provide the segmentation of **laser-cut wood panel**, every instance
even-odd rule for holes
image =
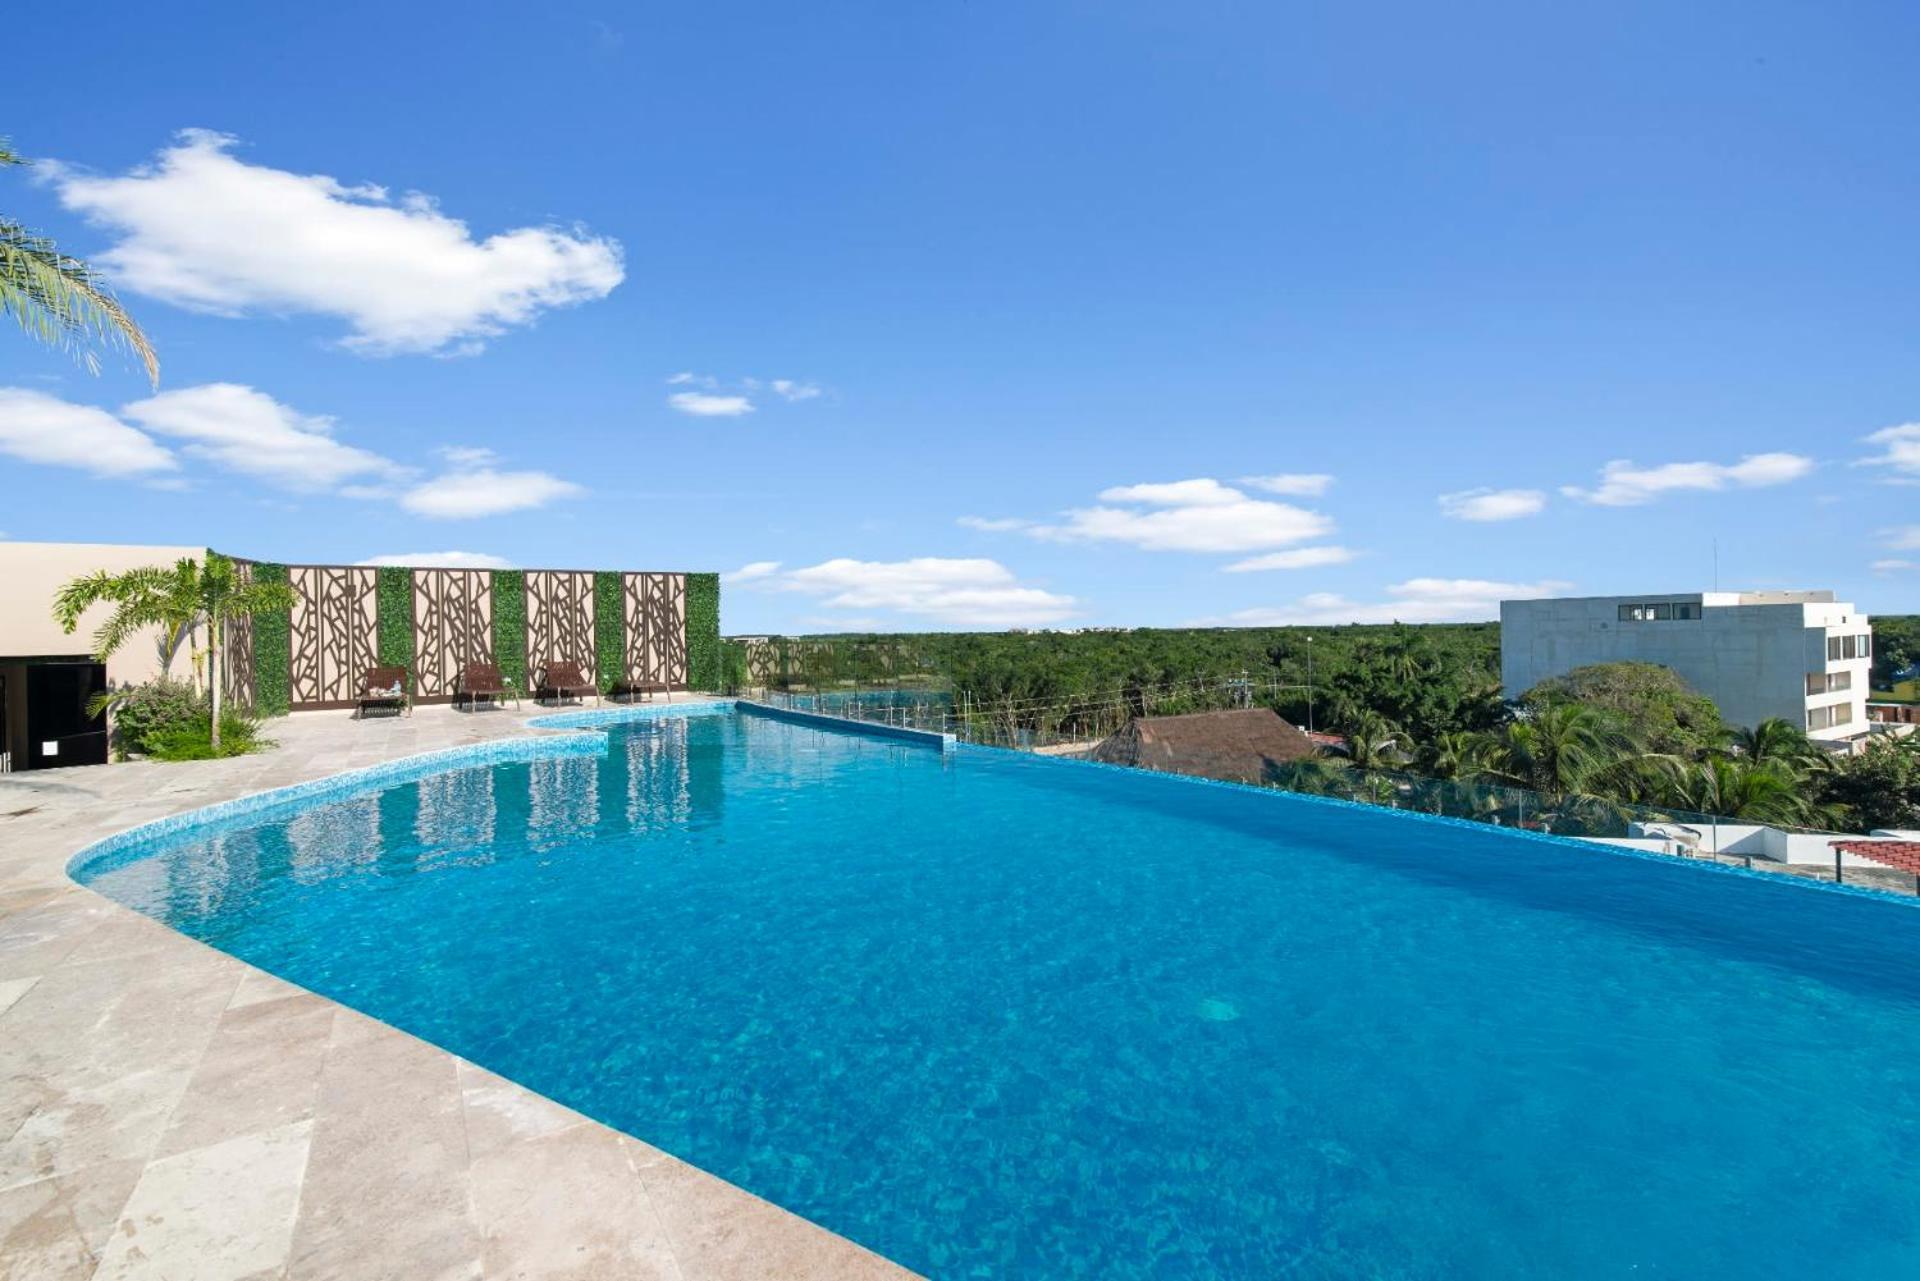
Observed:
[[[371,567],[289,566],[288,579],[294,594],[290,641],[290,702],[294,709],[349,706],[358,695],[360,683],[367,670],[377,665],[376,573]]]
[[[593,576],[592,572],[531,570],[525,573],[526,590],[527,660],[530,674],[542,671],[550,661],[576,662],[589,681],[597,681]]]
[[[686,582],[684,574],[660,573],[628,573],[623,575],[626,633],[626,680],[641,682],[655,682],[684,687],[687,681],[686,610]]]
[[[492,591],[492,574],[483,570],[416,569],[413,573],[414,611],[415,695],[417,699],[452,698],[459,672],[469,662],[494,662]]]

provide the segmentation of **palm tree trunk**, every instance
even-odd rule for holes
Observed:
[[[211,698],[211,718],[210,735],[211,747],[217,757],[220,746],[220,726],[222,707],[219,671],[219,657],[221,633],[221,623],[217,614],[209,614],[208,676]]]

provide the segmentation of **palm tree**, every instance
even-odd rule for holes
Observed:
[[[1793,825],[1806,824],[1813,815],[1813,808],[1799,787],[1799,779],[1791,767],[1772,761],[1756,761],[1715,755],[1686,769],[1675,792],[1682,806],[1702,813],[1757,822]]]
[[[1490,768],[1490,736],[1469,731],[1444,731],[1433,739],[1428,755],[1428,773],[1436,778],[1448,780],[1466,780],[1488,772]]]
[[[1798,769],[1824,758],[1823,752],[1808,739],[1803,729],[1783,717],[1771,717],[1751,729],[1739,728],[1732,733],[1732,744],[1743,757],[1753,762],[1776,762]]]
[[[222,690],[218,659],[227,622],[265,612],[292,608],[293,594],[286,584],[254,582],[242,575],[232,559],[209,550],[204,564],[185,557],[170,569],[150,566],[117,573],[101,571],[69,581],[55,596],[54,617],[69,634],[75,630],[82,614],[95,603],[110,602],[116,607],[93,637],[96,657],[103,663],[136,632],[156,625],[171,634],[204,622],[208,629],[207,670],[211,701],[211,746],[219,749]]]
[[[1390,720],[1376,712],[1366,711],[1356,718],[1346,736],[1346,754],[1353,766],[1362,770],[1395,769],[1405,765],[1412,759],[1412,753],[1408,750],[1405,732]]]
[[[1528,718],[1511,722],[1489,737],[1489,773],[1553,799],[1590,793],[1608,777],[1634,768],[1646,755],[1632,733],[1610,716],[1581,704],[1561,703],[1546,706]]]
[[[158,384],[158,360],[148,339],[87,262],[62,253],[52,241],[11,220],[0,218],[0,312],[11,314],[31,337],[73,353],[92,372],[99,372],[96,344],[125,348],[140,360],[154,386]],[[8,142],[0,138],[0,168],[30,163],[14,152]]]

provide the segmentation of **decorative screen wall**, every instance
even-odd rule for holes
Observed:
[[[682,686],[687,682],[686,611],[686,575],[665,573],[628,573],[623,575],[628,681]]]
[[[296,708],[352,705],[366,671],[377,665],[376,575],[374,569],[359,567],[289,566],[288,580],[294,594],[289,661],[291,705]]]
[[[576,662],[589,681],[597,681],[594,617],[594,576],[591,572],[530,570],[525,573],[527,660],[530,679],[535,679],[550,661]]]
[[[690,609],[689,574],[632,572],[602,575],[604,591],[617,576],[618,632],[606,655],[624,659],[624,671],[603,673],[596,643],[595,573],[587,571],[549,570],[512,571],[497,594],[495,571],[455,569],[378,570],[359,566],[275,565],[235,558],[243,576],[284,577],[295,597],[292,611],[229,622],[222,654],[222,691],[232,704],[261,714],[355,706],[365,671],[381,664],[382,635],[393,662],[410,666],[416,703],[450,702],[460,670],[470,661],[504,663],[518,626],[515,583],[524,581],[524,629],[527,687],[548,660],[573,661],[605,689],[644,684],[686,689],[693,678],[689,625],[708,649],[718,648],[717,586]],[[392,590],[394,574],[411,575],[411,592]],[[381,573],[388,575],[387,591],[380,590]]]
[[[461,669],[469,662],[494,662],[491,572],[480,570],[418,569],[413,574],[414,692],[417,699],[451,698]]]

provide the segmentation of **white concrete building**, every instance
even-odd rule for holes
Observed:
[[[1861,738],[1870,733],[1865,711],[1871,661],[1871,629],[1868,618],[1827,591],[1717,592],[1502,601],[1501,609],[1502,683],[1507,698],[1517,697],[1541,681],[1596,663],[1635,661],[1667,666],[1716,703],[1727,722],[1748,727],[1775,716],[1803,726],[1811,737],[1833,743]]]

